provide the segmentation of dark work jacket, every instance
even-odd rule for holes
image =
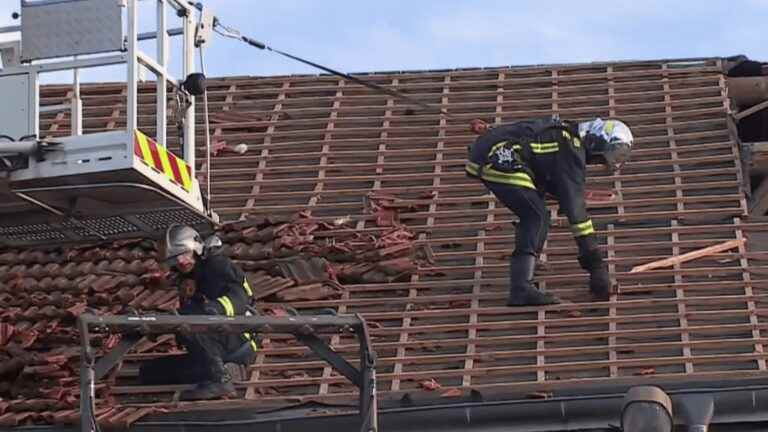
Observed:
[[[192,301],[203,303],[213,303],[219,308],[223,315],[231,316],[244,314],[248,305],[250,305],[253,293],[244,272],[238,267],[226,256],[214,253],[203,258],[198,258],[192,274],[196,284],[196,291]]]
[[[551,194],[557,198],[561,209],[568,219],[576,237],[590,234],[594,232],[586,210],[586,205],[584,196],[586,171],[585,150],[579,138],[577,124],[548,118],[540,118],[496,126],[477,138],[469,148],[468,162],[466,166],[467,175],[490,182],[508,184],[514,187],[525,187],[535,189],[542,195]]]

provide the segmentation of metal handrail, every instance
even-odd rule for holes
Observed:
[[[98,432],[99,428],[95,416],[95,382],[109,373],[121,360],[126,353],[146,336],[182,332],[206,331],[212,329],[222,333],[242,333],[248,331],[263,333],[278,333],[291,334],[359,388],[359,411],[362,425],[361,430],[367,432],[378,431],[375,363],[376,355],[372,348],[365,320],[360,315],[267,317],[261,316],[240,316],[232,317],[205,315],[163,315],[101,316],[85,313],[78,318],[81,344],[80,391],[81,432]],[[357,369],[331,348],[326,341],[320,338],[318,334],[335,334],[339,332],[348,332],[356,335],[359,342],[360,365]],[[91,331],[116,333],[124,335],[119,344],[99,359],[90,343]]]

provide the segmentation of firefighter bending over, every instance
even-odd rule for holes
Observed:
[[[579,250],[578,262],[590,275],[589,286],[595,300],[607,301],[613,289],[607,267],[599,250],[594,228],[587,212],[584,194],[585,190],[586,163],[602,163],[615,172],[628,160],[633,140],[629,127],[621,121],[596,119],[580,123],[550,118],[541,118],[500,125],[492,128],[481,121],[473,121],[472,130],[482,134],[469,148],[469,159],[466,165],[467,175],[480,179],[489,190],[519,218],[515,239],[515,249],[510,262],[510,292],[507,304],[511,306],[524,306],[557,304],[560,300],[552,294],[540,291],[533,282],[536,261],[544,246],[550,222],[549,212],[545,205],[545,193],[556,197],[569,222]]]
[[[253,293],[245,275],[229,258],[219,253],[220,240],[214,244],[204,243],[199,233],[189,226],[173,225],[167,231],[162,253],[165,264],[190,278],[181,283],[179,315],[221,315],[225,316],[250,315],[248,308],[251,304]],[[256,338],[250,333],[237,334],[213,333],[176,334],[177,342],[188,350],[186,355],[155,360],[142,364],[140,371],[140,381],[145,384],[196,384],[195,388],[180,393],[180,400],[195,400],[214,399],[234,393],[232,372],[253,362],[257,348]]]

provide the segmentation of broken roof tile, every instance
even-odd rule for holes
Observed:
[[[341,294],[340,292],[327,284],[321,283],[313,283],[285,289],[279,291],[275,294],[278,300],[287,302],[296,301],[302,301],[328,299],[336,297]]]
[[[274,260],[275,265],[279,268],[283,277],[291,279],[295,281],[299,284],[305,284],[313,282],[325,281],[329,279],[328,267],[328,263],[325,259],[318,257],[305,257],[298,256],[285,259]]]
[[[274,277],[267,275],[262,272],[259,272],[253,275],[249,275],[249,281],[254,292],[254,299],[259,300],[267,297],[283,289],[296,285],[296,281],[280,277]]]
[[[221,112],[226,93],[232,101],[228,115],[238,115],[258,102],[272,109],[282,94],[281,112],[268,112],[275,126],[270,133],[223,128],[216,138],[258,149],[239,157],[223,153],[212,161],[213,204],[225,220],[243,219],[223,227],[224,251],[250,272],[257,298],[271,301],[280,293],[291,300],[274,307],[326,307],[361,314],[379,324],[373,341],[382,365],[379,388],[383,393],[396,388],[418,391],[418,383],[436,376],[449,390],[523,384],[541,390],[576,381],[583,387],[607,380],[608,369],[630,379],[635,371],[612,361],[630,350],[625,345],[612,349],[607,332],[615,326],[614,341],[645,345],[632,356],[652,356],[663,361],[654,368],[668,377],[684,377],[700,352],[699,343],[716,345],[719,353],[706,356],[707,371],[764,377],[748,318],[742,266],[714,259],[681,264],[679,269],[627,277],[630,267],[685,252],[735,238],[737,230],[749,231],[750,224],[732,219],[744,215],[738,172],[740,165],[723,109],[722,69],[714,58],[686,66],[656,62],[515,69],[507,68],[376,75],[376,79],[437,100],[445,97],[445,108],[466,117],[490,119],[497,108],[500,120],[549,115],[555,91],[560,116],[577,120],[597,115],[608,117],[608,89],[614,92],[611,109],[627,118],[636,133],[633,157],[618,177],[605,175],[589,165],[589,189],[616,188],[617,201],[589,203],[599,236],[613,233],[612,245],[603,244],[622,290],[612,301],[584,307],[586,277],[578,265],[575,248],[563,217],[554,218],[545,254],[552,270],[537,277],[569,302],[542,311],[545,319],[530,318],[532,310],[517,311],[504,308],[504,286],[515,220],[481,185],[463,174],[467,144],[472,140],[463,118],[441,121],[436,112],[405,115],[402,107],[388,107],[387,99],[327,77],[244,78],[209,81],[217,93],[212,110]],[[78,346],[73,320],[89,306],[116,312],[130,304],[155,308],[174,303],[170,295],[148,288],[138,278],[157,267],[154,243],[141,241],[44,251],[0,250],[0,284],[0,322],[40,333],[29,350],[44,353],[47,346]],[[254,395],[337,397],[339,378],[308,367],[305,350],[276,334],[271,348],[264,350]],[[77,375],[61,379],[75,392],[40,387],[33,374],[18,393],[3,379],[28,367],[45,366],[0,351],[0,397],[27,394],[68,401],[63,411],[43,410],[25,416],[23,422],[76,423]],[[319,256],[330,262],[328,278],[340,281],[346,291],[295,283],[273,265],[275,259],[300,255]],[[110,109],[120,91],[119,85],[83,86],[83,94],[90,98],[85,114],[95,129],[109,122],[97,109]],[[152,394],[118,373],[117,381],[132,389],[132,400],[150,402],[173,396]],[[278,372],[295,366],[318,385],[303,385],[277,380]],[[426,253],[432,272],[416,272],[410,258],[422,246],[436,249]],[[37,319],[47,323],[53,307],[66,312],[50,332],[25,323]],[[119,423],[140,411],[118,408],[127,396],[115,395],[115,411],[105,417]],[[690,343],[691,357],[679,358],[684,324],[698,337]],[[173,345],[169,342],[150,347],[141,358],[156,357]],[[301,266],[284,270],[304,281],[313,272]],[[632,329],[615,325],[609,309],[632,322]],[[352,344],[341,337],[336,349],[345,355]],[[688,304],[685,323],[679,320],[680,300]],[[43,98],[63,98],[63,94],[42,88]],[[525,96],[522,108],[509,105],[518,93]],[[543,350],[529,351],[542,336],[547,340]],[[19,347],[16,331],[5,348]],[[150,91],[141,95],[146,104],[155,101]],[[566,354],[581,360],[562,366]],[[90,288],[100,288],[98,306]],[[339,115],[330,117],[333,98]],[[171,130],[168,144],[179,144]],[[41,119],[41,128],[50,127],[50,119]],[[471,341],[476,354],[465,354]],[[111,402],[105,387],[99,395]],[[660,337],[665,348],[654,351]],[[681,299],[666,295],[682,291]],[[484,361],[468,361],[482,354]]]

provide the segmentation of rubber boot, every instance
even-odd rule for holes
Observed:
[[[579,257],[579,261],[583,269],[589,272],[590,276],[590,289],[593,301],[609,301],[611,296],[614,292],[614,287],[611,281],[607,264],[602,260],[602,256],[598,250],[587,251],[587,252]]]
[[[507,303],[508,306],[533,306],[557,304],[561,302],[556,296],[539,290],[533,282],[533,278],[536,264],[536,257],[528,254],[513,255],[510,265],[510,294]]]
[[[611,281],[607,265],[604,264],[594,269],[590,272],[590,290],[594,301],[609,301],[611,295],[615,293],[615,288]]]
[[[240,381],[244,381],[246,376],[246,367],[243,365],[231,362],[229,362],[224,365],[231,378],[231,381],[236,382]]]
[[[212,380],[200,383],[194,388],[190,390],[185,390],[180,393],[179,400],[183,401],[204,400],[217,399],[234,393],[235,391],[231,376],[220,357],[216,357],[212,359],[210,366]]]
[[[168,385],[191,384],[197,383],[208,377],[208,372],[205,367],[201,363],[198,358],[189,354],[184,355],[160,358],[146,361],[141,364],[139,370],[139,382],[143,385]]]

